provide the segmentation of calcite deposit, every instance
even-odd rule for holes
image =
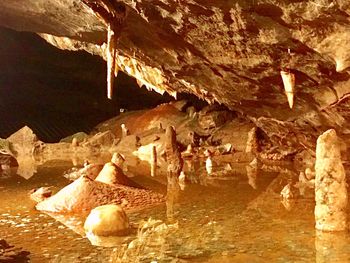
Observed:
[[[347,211],[348,199],[346,179],[346,174],[342,162],[339,143],[336,132],[333,130],[328,130],[319,137],[317,141],[315,170],[316,174],[315,181],[315,201],[316,199],[315,213],[316,229],[326,231],[342,231],[348,229],[347,218]]]

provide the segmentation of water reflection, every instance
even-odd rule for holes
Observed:
[[[211,177],[207,176],[204,160],[196,161],[186,161],[184,179],[159,174],[150,178],[149,166],[142,166],[134,159],[134,179],[141,184],[147,182],[147,186],[156,189],[167,190],[166,206],[136,212],[130,215],[130,221],[136,224],[151,217],[161,222],[153,227],[151,232],[148,227],[140,235],[135,233],[125,238],[118,238],[85,237],[83,226],[84,218],[51,214],[51,218],[32,210],[33,205],[28,197],[28,190],[54,182],[57,187],[62,187],[69,182],[61,175],[66,168],[44,164],[45,169],[38,169],[35,175],[28,180],[21,179],[21,184],[16,183],[2,189],[2,205],[0,209],[0,234],[10,242],[31,252],[38,262],[57,262],[54,257],[75,263],[78,257],[81,262],[108,262],[111,250],[94,247],[90,243],[99,246],[116,247],[117,251],[123,252],[120,262],[168,262],[185,261],[198,262],[202,261],[215,262],[269,262],[349,262],[350,244],[349,236],[326,233],[315,233],[314,228],[313,199],[302,197],[285,204],[281,204],[280,192],[290,177],[298,179],[296,175],[286,171],[285,167],[265,167],[266,172],[250,164],[224,163],[216,162]],[[181,191],[182,180],[186,185],[185,191]],[[101,259],[102,253],[109,255]],[[282,206],[286,205],[289,211]]]
[[[176,215],[179,198],[180,191],[179,180],[177,176],[173,174],[169,173],[168,172],[167,179],[167,185],[166,206],[166,212],[167,218],[169,222],[173,222],[175,219],[175,215]]]
[[[349,246],[350,240],[348,232],[328,232],[316,231],[315,243],[316,255],[316,263],[342,262],[350,262]]]

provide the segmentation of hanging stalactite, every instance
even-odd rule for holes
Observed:
[[[107,64],[107,97],[112,100],[113,89],[114,83],[114,79],[118,73],[118,68],[116,68],[117,43],[122,31],[127,13],[125,5],[119,2],[107,0],[100,0],[96,1],[90,0],[82,0],[97,16],[100,19],[106,24],[107,28],[107,48],[106,52]]]

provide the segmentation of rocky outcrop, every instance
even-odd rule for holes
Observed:
[[[347,220],[347,211],[348,197],[345,170],[342,163],[338,140],[335,130],[329,130],[318,138],[317,142],[315,172],[316,172],[315,183],[315,201],[316,199],[315,213],[316,229],[326,231],[340,231],[348,229]]]
[[[291,1],[238,1],[230,2],[219,0],[207,2],[189,1],[136,1],[123,0],[118,2],[125,5],[127,12],[124,28],[120,36],[115,60],[116,68],[136,77],[139,84],[162,93],[166,91],[174,96],[181,92],[191,93],[210,102],[218,101],[231,109],[245,114],[273,139],[273,133],[278,135],[276,141],[290,140],[298,146],[312,148],[309,144],[315,144],[316,136],[330,127],[335,128],[341,137],[349,131],[347,111],[341,110],[348,107],[350,75],[349,30],[350,4],[346,0],[332,1],[323,0]],[[83,1],[75,0],[26,1],[20,0],[15,3],[4,1],[0,3],[0,24],[14,29],[37,32],[50,43],[62,49],[77,50],[82,49],[107,59],[106,31],[107,27]],[[281,71],[294,76],[295,84],[293,91],[293,110],[290,109],[284,90]],[[272,123],[282,121],[282,127],[288,127],[287,131],[275,126],[272,132],[266,123]],[[291,134],[297,134],[296,139],[292,138]]]
[[[36,208],[41,211],[59,213],[85,213],[98,206],[109,204],[116,204],[118,205],[123,204],[126,211],[142,209],[152,206],[160,204],[165,201],[162,195],[149,190],[141,189],[120,185],[113,186],[100,182],[92,180],[85,176],[83,176],[62,189],[56,194],[37,204]]]

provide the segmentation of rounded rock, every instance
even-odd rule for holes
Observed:
[[[84,228],[87,233],[91,233],[98,236],[122,236],[128,234],[129,228],[129,220],[127,216],[122,207],[117,205],[112,204],[110,205],[105,205],[97,207],[92,209],[86,220],[84,224]]]

